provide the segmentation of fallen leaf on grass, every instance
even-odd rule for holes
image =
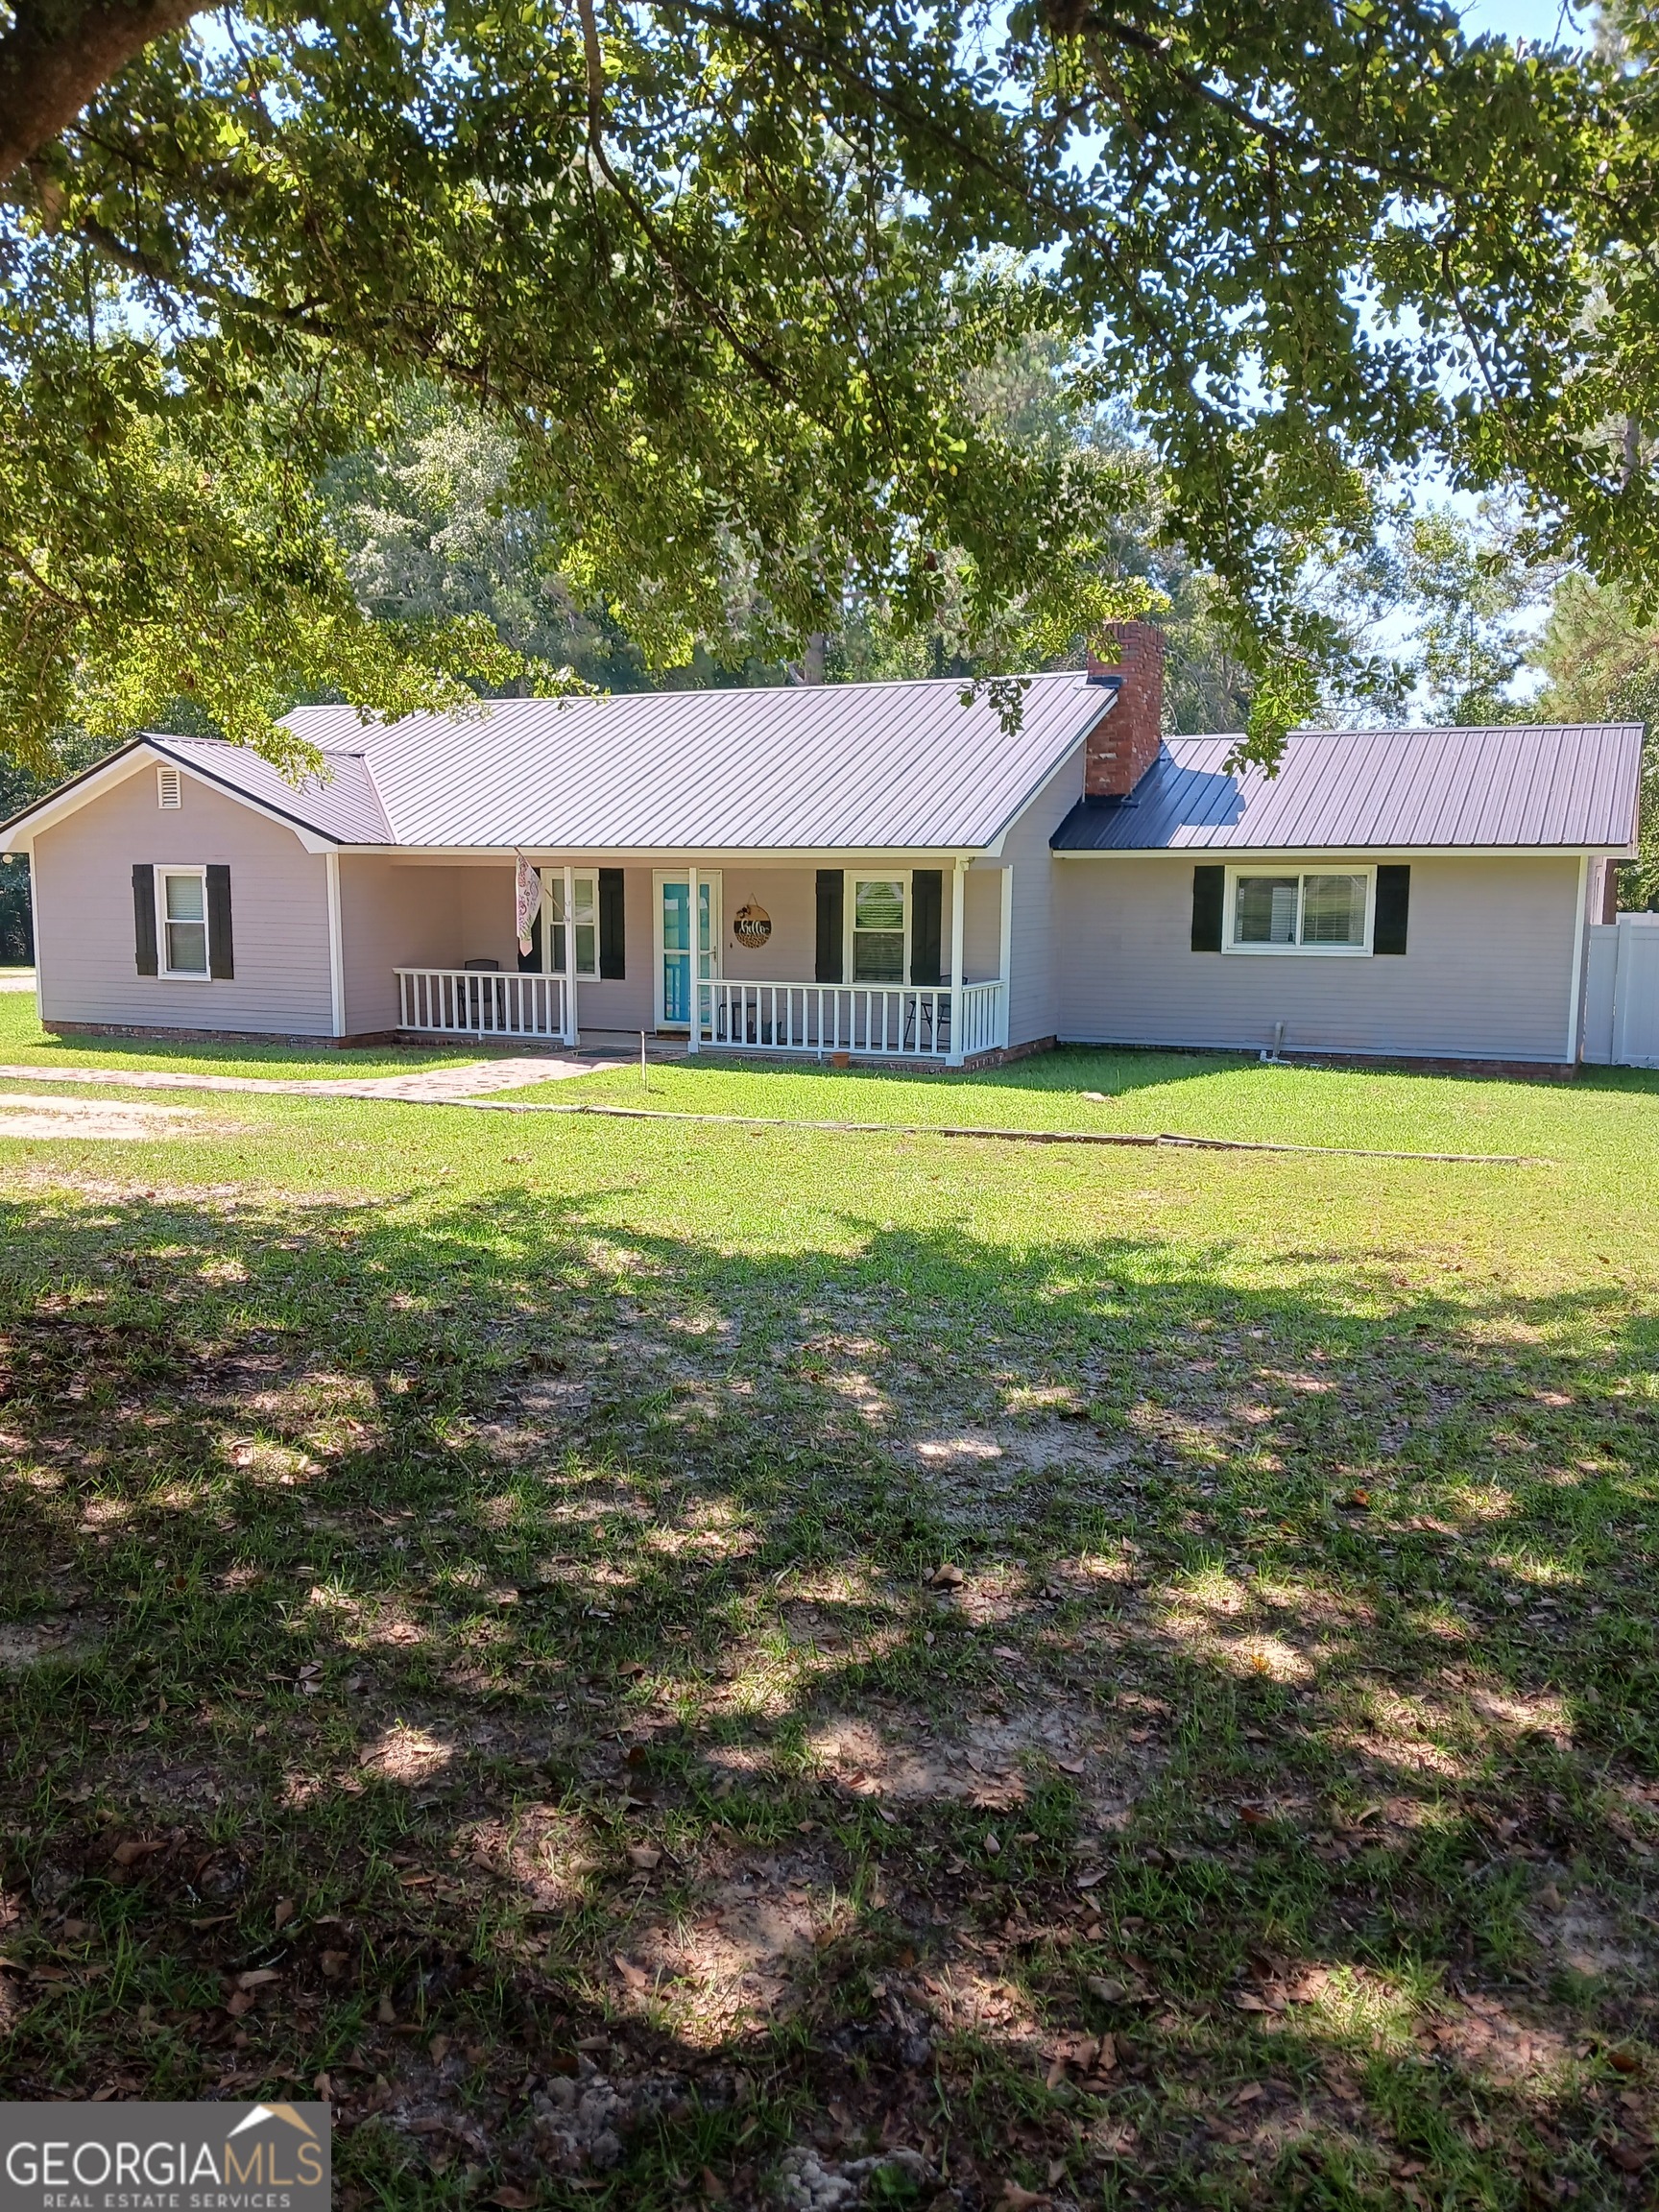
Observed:
[[[503,2184],[489,2197],[487,2201],[503,2208],[503,2212],[526,2212],[538,2201],[534,2192],[516,2185]]]
[[[338,1950],[325,1950],[321,1955],[320,1961],[321,1969],[325,1979],[338,1981],[346,1976],[349,1963],[349,1953]]]
[[[649,1978],[643,1969],[620,1954],[615,1954],[612,1962],[627,1987],[636,1991],[645,1989]]]
[[[1637,2146],[1616,2142],[1608,2147],[1609,2157],[1619,2170],[1628,2175],[1636,2175],[1644,2172],[1648,2162],[1649,2152]]]
[[[1246,1803],[1238,1806],[1238,1816],[1241,1822],[1248,1826],[1255,1827],[1268,1824],[1273,1816],[1269,1811],[1258,1805]]]
[[[1247,1990],[1240,1990],[1234,1993],[1233,2003],[1238,2009],[1252,2013],[1268,2013],[1272,2008],[1263,1998],[1255,1992]]]
[[[930,1587],[950,1589],[961,1587],[965,1580],[964,1571],[950,1563],[947,1562],[941,1564],[929,1578]]]
[[[701,2170],[700,2184],[703,2194],[709,2200],[717,2202],[725,2200],[729,2194],[727,2187],[709,2168],[706,2166]]]
[[[243,1971],[236,1977],[238,1989],[246,1991],[264,1986],[280,1979],[279,1971],[272,1968],[259,1968]]]
[[[1122,2002],[1127,1994],[1125,1986],[1120,1981],[1097,1976],[1088,1976],[1085,1983],[1086,1988],[1102,2003],[1115,2005]]]
[[[659,1848],[646,1844],[629,1846],[626,1855],[632,1865],[638,1869],[649,1872],[653,1870],[660,1864],[662,1855]]]
[[[1285,1993],[1290,2002],[1299,2004],[1313,2003],[1327,1991],[1332,1980],[1331,1972],[1323,1967],[1305,1970]]]
[[[238,1991],[229,1996],[226,2002],[225,2008],[227,2014],[233,2018],[243,2017],[253,2008],[255,2002],[253,1994],[248,1991]]]
[[[1009,2212],[1032,2212],[1032,2208],[1048,2204],[1051,2200],[1046,2193],[1027,2190],[1011,2180],[1004,2181],[1002,2193],[998,2201],[999,2206],[1006,2206]]]
[[[166,1848],[165,1839],[146,1840],[129,1839],[117,1845],[112,1854],[114,1864],[124,1868],[131,1867],[148,1856]]]
[[[273,1919],[275,1928],[280,1930],[294,1917],[296,1910],[295,1900],[285,1897],[277,1899],[274,1911]]]
[[[1087,1769],[1087,1760],[1082,1758],[1073,1759],[1064,1758],[1057,1758],[1055,1764],[1063,1771],[1075,1776],[1084,1774]]]

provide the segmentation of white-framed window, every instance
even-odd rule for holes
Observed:
[[[567,932],[574,929],[575,973],[578,979],[598,977],[598,878],[596,871],[576,871],[572,878],[571,914],[565,914],[565,881],[563,870],[549,870],[543,876],[545,915],[549,935],[549,972],[561,975],[571,972],[566,963]]]
[[[210,974],[209,935],[205,867],[157,867],[156,877],[160,972],[167,978],[207,980]]]
[[[175,766],[162,765],[157,767],[157,803],[160,810],[181,809],[182,802],[181,771]]]
[[[866,874],[851,872],[848,878],[847,917],[848,950],[847,972],[852,983],[903,984],[908,976],[910,961],[911,890],[908,871],[887,870]]]
[[[1222,942],[1223,951],[1247,954],[1299,953],[1363,955],[1371,952],[1375,897],[1375,868],[1329,865],[1307,868],[1248,864],[1228,867]]]

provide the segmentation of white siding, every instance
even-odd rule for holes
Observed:
[[[325,861],[305,852],[292,831],[185,774],[180,809],[159,809],[155,765],[149,763],[35,839],[33,872],[41,1011],[45,1022],[328,1036],[332,1026]],[[229,980],[189,981],[137,975],[132,871],[134,863],[229,866],[235,974]]]
[[[1008,1037],[1012,1046],[1055,1036],[1061,1029],[1061,1000],[1057,986],[1057,931],[1062,926],[1058,901],[1066,870],[1076,864],[1056,862],[1048,841],[1082,791],[1083,748],[1080,743],[1025,805],[1004,837],[1001,859],[1013,872],[1013,930]],[[994,956],[985,973],[997,974]]]
[[[1407,952],[1403,956],[1339,958],[1289,955],[1242,956],[1190,951],[1193,857],[1082,858],[1057,864],[1060,1035],[1070,1041],[1254,1049],[1272,1043],[1275,1024],[1283,1022],[1285,1049],[1560,1062],[1569,1058],[1568,1030],[1575,958],[1579,861],[1575,857],[1456,857],[1411,860]]]

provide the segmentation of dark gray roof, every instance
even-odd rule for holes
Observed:
[[[1051,839],[1056,851],[1102,853],[1157,850],[1297,851],[1567,848],[1620,849],[1635,845],[1642,731],[1637,723],[1319,732],[1292,733],[1276,778],[1255,769],[1229,775],[1224,764],[1238,736],[1173,738],[1127,802],[1084,801],[1075,805]]]
[[[153,735],[145,741],[157,753],[294,822],[342,844],[385,844],[393,841],[391,827],[361,752],[323,748],[325,775],[307,774],[297,785],[260,756],[241,746],[216,740]]]

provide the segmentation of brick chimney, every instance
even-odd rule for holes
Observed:
[[[1088,682],[1116,689],[1116,703],[1094,724],[1086,740],[1084,795],[1093,799],[1128,797],[1160,755],[1163,698],[1164,638],[1157,625],[1138,620],[1107,623],[1101,643],[1116,642],[1116,661],[1102,661],[1091,649],[1087,664]]]

